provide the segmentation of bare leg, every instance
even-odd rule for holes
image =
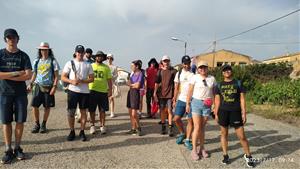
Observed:
[[[86,123],[87,119],[86,109],[80,109],[81,117],[81,130],[84,130],[85,128]]]
[[[134,123],[134,129],[138,129],[136,128],[140,127],[139,122],[139,116],[138,118],[137,111],[139,110],[136,109],[132,109],[132,115]]]
[[[228,143],[228,128],[226,127],[220,126],[221,130],[221,144],[223,152],[223,155],[227,155]]]
[[[250,154],[249,146],[248,141],[245,135],[244,131],[244,127],[238,127],[240,128],[236,128],[235,131],[237,135],[237,136],[240,140],[240,142],[243,148],[246,155],[249,156]]]
[[[106,115],[105,117],[105,112],[99,112],[100,120],[100,126],[103,126],[104,128],[105,124],[105,119]]]
[[[39,121],[39,108],[37,107],[33,107],[34,121],[37,122]]]
[[[175,114],[174,120],[175,124],[178,129],[180,133],[184,133],[183,123],[180,116],[176,115]]]
[[[15,134],[15,139],[16,145],[20,145],[23,133],[24,125],[24,123],[16,123]]]
[[[190,118],[189,117],[186,131],[186,139],[190,139],[192,135],[193,127],[193,120],[194,119]]]
[[[129,115],[130,117],[131,125],[131,129],[134,129],[134,122],[132,114],[132,110],[134,109],[128,108]]]
[[[12,125],[11,123],[9,124],[4,124],[3,126],[3,130],[4,140],[5,144],[11,146],[12,134]]]
[[[95,123],[95,112],[89,112],[90,114],[90,121],[91,125],[94,125]]]
[[[43,121],[47,122],[50,112],[50,108],[45,108],[44,111]]]
[[[193,151],[197,151],[196,146],[197,148],[197,141],[199,137],[200,127],[200,116],[193,116],[194,128],[192,135],[192,139]]]

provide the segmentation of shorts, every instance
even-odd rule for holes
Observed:
[[[210,116],[211,112],[211,108],[204,105],[203,100],[199,100],[199,99],[192,98],[191,104],[191,108],[192,112],[191,110],[193,116],[203,116],[207,117]]]
[[[140,105],[140,94],[139,89],[131,89],[128,91],[127,100],[127,108],[134,109],[138,110]]]
[[[18,123],[22,123],[26,122],[27,116],[27,108],[28,102],[27,95],[19,96],[5,96],[1,95],[0,98],[0,120],[2,124],[10,124],[13,120],[17,122]]]
[[[70,116],[74,116],[76,111],[77,106],[79,103],[79,109],[87,109],[89,106],[89,93],[80,93],[74,92],[70,90],[68,90],[67,97],[67,109]]]
[[[227,127],[229,126],[237,128],[243,126],[243,124],[241,112],[240,110],[236,111],[228,110],[219,110],[218,113],[218,121],[219,125],[224,126],[222,127]]]
[[[91,90],[90,92],[89,99],[89,112],[95,112],[98,105],[98,108],[99,112],[104,112],[109,110],[109,106],[108,95],[107,93],[99,92]]]
[[[163,109],[167,107],[169,109],[167,110],[172,110],[172,99],[168,98],[159,98],[159,105],[160,109]]]
[[[176,106],[175,108],[175,112],[174,114],[178,116],[182,117],[186,114],[187,119],[188,118],[192,118],[192,113],[186,113],[186,106],[186,102],[180,101],[182,100],[177,100]]]
[[[48,92],[42,92],[37,84],[36,84],[32,91],[32,95],[31,106],[34,107],[40,107],[40,106],[42,103],[45,108],[54,107],[55,105],[55,99],[54,95],[50,95],[50,91]]]

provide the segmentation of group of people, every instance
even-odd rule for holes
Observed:
[[[223,153],[223,163],[228,165],[230,161],[227,150],[229,126],[233,126],[245,152],[246,165],[253,168],[254,164],[245,135],[243,126],[246,122],[245,90],[240,80],[234,80],[231,66],[225,65],[222,69],[224,81],[217,83],[214,77],[208,74],[208,64],[204,60],[193,65],[190,57],[186,55],[182,57],[182,68],[178,71],[172,67],[170,57],[165,54],[159,64],[154,57],[149,61],[147,70],[142,69],[142,60],[131,61],[131,72],[128,76],[128,83],[127,106],[131,123],[131,127],[127,133],[142,136],[142,127],[139,117],[139,113],[142,109],[143,97],[146,93],[147,118],[153,117],[152,106],[158,103],[160,115],[161,134],[168,134],[171,138],[175,135],[173,122],[175,124],[179,133],[175,143],[185,145],[191,152],[192,159],[208,158],[209,154],[204,147],[205,137],[205,127],[209,116],[213,113],[221,131],[221,142]],[[31,133],[47,133],[46,125],[50,112],[50,108],[56,106],[54,97],[58,84],[60,66],[54,56],[53,52],[48,43],[42,42],[38,48],[38,56],[32,67],[30,59],[27,54],[18,48],[19,36],[16,30],[7,28],[4,32],[4,39],[6,43],[6,48],[0,50],[0,120],[3,125],[3,129],[5,145],[5,153],[0,163],[9,163],[15,158],[22,160],[26,158],[20,145],[25,122],[27,117],[27,92],[32,91],[32,98],[31,102],[35,123],[32,129]],[[67,116],[70,131],[67,137],[67,141],[72,141],[76,138],[75,129],[76,108],[79,107],[80,115],[80,127],[79,136],[81,141],[87,141],[85,131],[88,113],[90,117],[90,134],[96,133],[95,121],[97,106],[99,111],[100,129],[101,134],[106,134],[105,117],[111,103],[111,117],[115,117],[113,90],[117,76],[117,68],[112,63],[113,55],[98,51],[94,56],[92,50],[81,45],[77,45],[72,59],[66,63],[62,70],[61,79],[67,87]],[[12,121],[16,121],[15,132],[15,145],[12,149]],[[43,103],[44,113],[42,124],[39,120],[39,108]],[[186,114],[187,118],[187,124],[186,131],[182,119]],[[102,63],[108,59],[108,64]],[[28,79],[30,83],[26,86]]]

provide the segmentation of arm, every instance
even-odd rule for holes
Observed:
[[[7,80],[18,81],[24,81],[29,80],[32,76],[32,70],[30,69],[28,69],[24,71],[16,71],[19,72],[19,76],[16,76],[16,75],[12,77],[6,79],[9,79]]]
[[[16,76],[18,76],[22,74],[25,74],[25,71],[17,71],[13,72],[0,72],[0,79],[5,80],[6,79],[10,80],[12,78]]]
[[[172,100],[173,102],[173,107],[175,107],[176,103],[177,95],[178,97],[179,87],[178,82],[175,82],[174,91],[174,95]]]
[[[189,87],[187,95],[186,106],[186,112],[189,113],[190,113],[190,106],[191,98],[193,94],[194,86],[194,84],[190,84]]]
[[[112,96],[112,79],[108,79],[108,85],[109,89],[108,93],[108,97]]]
[[[58,80],[58,70],[54,72],[54,79],[52,88],[50,92],[50,95],[54,95],[56,91]]]
[[[242,118],[244,125],[246,122],[246,104],[245,97],[245,93],[240,93],[240,102],[241,108]]]
[[[94,81],[94,74],[90,74],[87,79],[83,80],[80,80],[80,83],[90,83]]]
[[[218,93],[216,96],[215,94],[214,101],[214,111],[215,119],[218,123],[218,113],[220,105],[220,96]]]

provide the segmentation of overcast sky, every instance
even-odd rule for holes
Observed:
[[[172,41],[171,36],[187,41],[187,54],[191,56],[212,51],[212,48],[208,48],[213,40],[229,36],[254,27],[279,17],[300,8],[299,0],[62,0],[0,0],[0,29],[3,37],[3,31],[7,28],[15,28],[20,36],[19,47],[26,52],[33,60],[36,56],[36,48],[42,40],[49,42],[62,68],[66,61],[70,60],[77,44],[92,48],[94,52],[101,50],[115,55],[115,64],[128,69],[131,61],[137,59],[141,59],[145,65],[152,56],[159,59],[165,54],[169,55],[173,64],[178,64],[184,53],[184,43],[177,41]],[[232,50],[253,57],[253,59],[261,60],[288,53],[300,52],[299,44],[262,45],[251,43],[290,42],[299,42],[300,13],[296,13],[278,21],[243,35],[217,43],[217,50],[224,49]],[[5,47],[5,43],[1,40],[0,44],[1,48]]]

